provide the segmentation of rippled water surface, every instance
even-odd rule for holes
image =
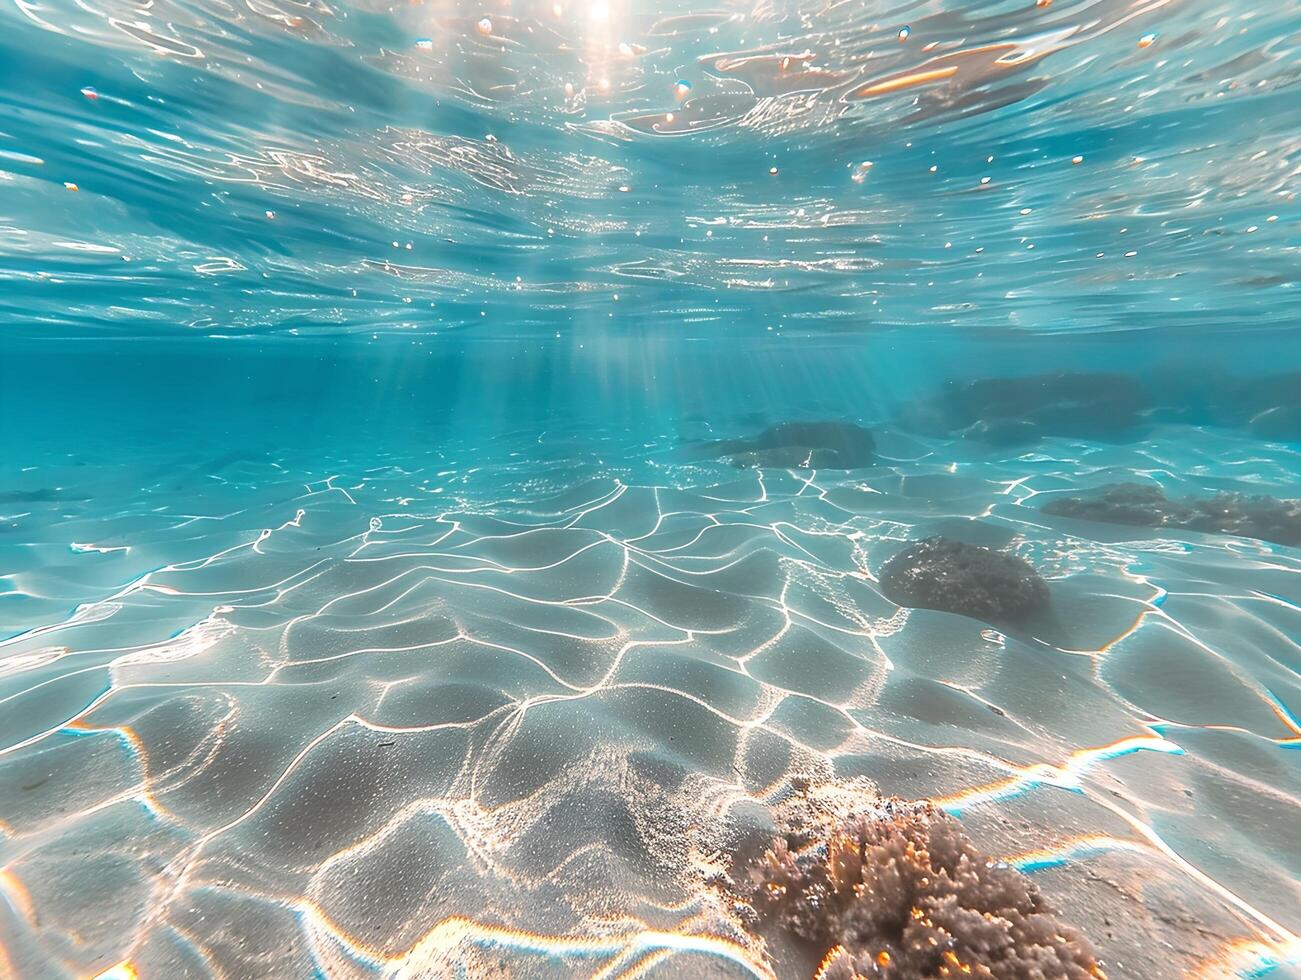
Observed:
[[[761,931],[742,906],[747,842],[774,834],[773,813],[809,791],[935,800],[991,857],[1026,873],[1116,978],[1296,976],[1301,968],[1301,321],[1297,314],[1301,14],[1295,5],[1146,0],[782,4],[330,2],[275,0],[8,0],[0,10],[0,978],[809,977],[824,953]],[[882,569],[911,542],[935,535],[1020,557],[1042,575],[1048,600],[1024,617],[901,606]]]

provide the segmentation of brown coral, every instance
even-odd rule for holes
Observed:
[[[1104,976],[1084,938],[1058,920],[1033,883],[1018,872],[979,853],[956,820],[931,805],[894,799],[877,802],[870,810],[818,826],[805,820],[793,833],[777,838],[751,869],[748,896],[761,928],[775,928],[826,951],[816,978],[826,980],[986,977],[1002,980],[1082,980]]]

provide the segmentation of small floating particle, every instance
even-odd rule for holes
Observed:
[[[770,175],[775,176],[779,173],[777,166],[771,166],[768,171]]]
[[[413,203],[414,199],[413,195],[410,193],[406,193],[401,196],[401,202],[405,204],[409,204]]]
[[[264,212],[267,219],[275,219],[277,213],[273,210],[267,210]]]
[[[665,123],[672,123],[675,117],[673,112],[667,112],[665,115]]]
[[[64,182],[64,186],[67,190],[75,192],[79,191],[78,185],[72,182]]]
[[[911,27],[905,24],[898,32],[898,40],[901,42],[906,42],[911,34]]]
[[[86,86],[81,89],[80,92],[87,100],[94,102],[99,100],[100,96],[98,92],[94,87]]]
[[[417,38],[414,45],[419,49],[424,50],[432,50],[433,46],[433,41],[429,38]]]
[[[1138,45],[1141,48],[1146,48],[1151,46],[1155,41],[1158,36],[1154,33],[1148,33],[1139,38]]]
[[[1032,209],[1027,207],[1020,210],[1019,214],[1023,215],[1028,215],[1032,213]]]
[[[1036,0],[1036,6],[1040,8],[1046,8],[1050,6],[1053,0]]]
[[[929,169],[930,174],[931,173],[935,173],[939,170],[937,165],[932,165]]]
[[[982,186],[990,183],[991,178],[987,176],[981,178],[980,183]]]
[[[621,193],[626,193],[630,192],[631,188],[629,185],[620,185],[618,189]]]
[[[96,975],[91,980],[138,980],[139,974],[129,961],[123,961]]]
[[[1137,251],[1130,250],[1132,251],[1126,251],[1125,256],[1126,258],[1130,258],[1134,257],[1138,254]]]
[[[676,97],[680,100],[684,99],[690,94],[692,87],[691,82],[685,79],[680,79],[675,83],[674,90]]]
[[[1072,165],[1079,165],[1083,163],[1084,157],[1081,155],[1077,155],[1072,158]]]
[[[564,89],[566,98],[573,98],[575,91],[574,86],[572,82],[566,82]]]
[[[476,28],[481,35],[487,36],[492,34],[493,30],[493,24],[490,18],[484,17],[476,23]]]

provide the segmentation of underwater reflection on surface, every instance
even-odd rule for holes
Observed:
[[[347,3],[18,0],[2,9],[0,128],[0,280],[8,332],[36,335],[310,334],[531,336],[652,330],[700,336],[829,333],[895,326],[1034,332],[1295,327],[1288,299],[1297,277],[1286,217],[1295,200],[1298,11],[1290,4],[1244,6],[1208,0],[1011,0],[995,3],[728,3],[706,10],[662,2]]]

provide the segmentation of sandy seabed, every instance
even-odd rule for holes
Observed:
[[[1088,936],[1110,977],[1222,976],[1296,959],[1296,841],[1301,551],[1244,537],[1110,525],[1041,513],[1048,500],[1144,473],[1180,492],[1297,486],[1296,454],[1226,432],[1169,427],[1130,447],[1055,438],[1000,454],[968,443],[877,432],[876,462],[854,471],[734,466],[668,440],[658,449],[595,431],[319,459],[236,452],[221,458],[127,454],[115,461],[36,459],[0,498],[2,720],[0,930],[12,974],[24,976],[593,976],[793,976],[799,955],[753,935],[718,882],[740,878],[734,852],[771,830],[772,812],[808,787],[929,799],[960,821],[983,851],[1029,874],[1060,913]],[[1029,561],[1049,584],[1049,607],[1013,626],[894,604],[878,590],[877,572],[905,543],[934,533],[1005,551]]]

